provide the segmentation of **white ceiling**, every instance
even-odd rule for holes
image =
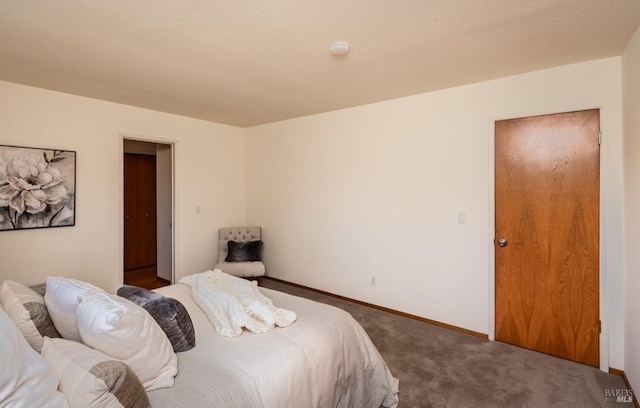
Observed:
[[[0,80],[30,85],[244,127],[353,106],[577,62],[620,55],[640,21],[640,0],[180,0],[0,0]],[[351,52],[340,58],[328,54],[329,43],[337,40],[350,42]]]

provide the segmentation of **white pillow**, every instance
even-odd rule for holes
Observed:
[[[36,352],[28,343],[10,318],[2,308],[0,308],[0,364],[0,407],[68,407],[65,397],[57,391],[58,381],[52,370],[43,357]]]
[[[42,348],[44,336],[53,337],[60,337],[49,315],[43,296],[27,286],[11,280],[5,280],[0,287],[0,302],[2,306],[12,320],[32,347],[39,353]]]
[[[150,314],[141,307],[126,299],[106,293],[93,293],[86,296],[77,309],[77,318],[78,328],[82,342],[89,346],[105,353],[126,363],[136,374],[147,391],[174,386],[174,377],[177,373],[177,359],[172,346],[166,335]]]
[[[46,280],[46,290],[44,298],[48,310],[55,327],[63,338],[76,341],[81,341],[77,328],[76,317],[76,310],[84,295],[91,293],[104,292],[103,290],[91,284],[70,278],[54,277],[48,277]]]
[[[66,396],[71,408],[123,408],[148,408],[150,404],[148,397],[139,379],[127,365],[97,350],[92,349],[82,343],[61,339],[52,339],[45,337],[42,355],[49,363],[60,380],[60,391]]]

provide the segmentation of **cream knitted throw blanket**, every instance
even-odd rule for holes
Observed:
[[[290,325],[298,318],[294,312],[280,308],[275,307],[272,301],[266,297],[258,290],[257,282],[235,277],[216,269],[183,277],[179,282],[190,286],[192,298],[205,313],[219,335],[229,337],[237,337],[241,335],[244,328],[254,333],[264,333],[272,330],[277,326],[282,328]]]

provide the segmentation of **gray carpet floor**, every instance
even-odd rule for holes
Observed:
[[[349,312],[365,329],[387,363],[393,375],[400,380],[400,408],[427,407],[545,407],[634,407],[633,403],[616,402],[615,393],[625,392],[627,388],[622,378],[592,367],[499,342],[493,342],[470,335],[304,289],[266,278],[259,281],[261,286],[336,306]]]

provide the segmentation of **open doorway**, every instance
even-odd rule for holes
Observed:
[[[125,284],[153,289],[171,284],[173,277],[173,244],[172,221],[173,216],[172,193],[172,145],[166,144],[124,139],[124,170],[124,251],[123,280]]]

